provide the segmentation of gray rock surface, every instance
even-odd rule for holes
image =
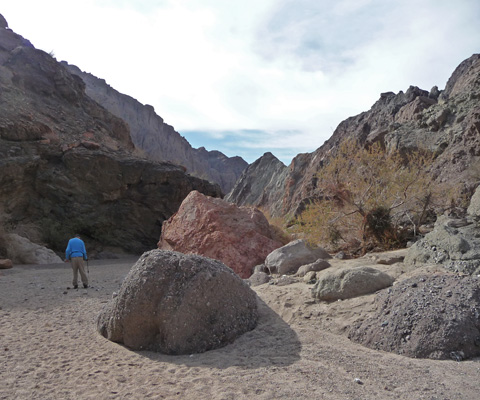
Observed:
[[[271,276],[264,272],[254,272],[248,279],[248,280],[253,287],[261,285],[267,283],[271,280]]]
[[[282,274],[295,274],[302,265],[309,264],[319,259],[328,259],[332,257],[322,248],[309,246],[304,240],[299,239],[288,243],[288,244],[273,251],[268,255],[265,261],[265,265],[271,273]]]
[[[469,206],[467,209],[467,214],[474,218],[480,218],[480,185],[475,191],[473,195],[470,200]]]
[[[196,255],[187,255],[171,251],[153,250],[143,254],[132,268],[125,279],[117,296],[100,313],[97,324],[99,332],[111,341],[121,343],[134,350],[149,350],[173,355],[199,353],[224,346],[232,342],[242,334],[255,328],[258,316],[256,295],[243,280],[221,262]]]
[[[350,339],[373,349],[391,352],[415,358],[452,359],[457,361],[480,356],[480,282],[477,278],[447,274],[421,275],[401,282],[388,289],[378,293],[375,300],[376,310],[372,316],[353,326],[349,333]]]
[[[434,229],[423,238],[412,245],[409,249],[405,258],[404,263],[409,265],[436,264],[442,264],[446,268],[453,271],[469,274],[480,274],[480,250],[479,223],[470,218],[466,219],[453,219],[446,216],[440,216],[435,223]]]
[[[298,270],[296,274],[296,276],[302,277],[307,273],[311,271],[321,271],[331,266],[330,263],[325,260],[321,259],[319,259],[315,261],[315,262],[301,266]]]
[[[369,267],[355,267],[351,268],[342,268],[334,270],[324,270],[317,274],[317,281],[312,289],[312,295],[316,300],[325,301],[333,301],[341,299],[347,299],[367,294],[373,293],[392,285],[394,281],[393,277],[376,269]]]

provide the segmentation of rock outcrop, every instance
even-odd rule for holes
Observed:
[[[265,259],[265,265],[271,274],[295,274],[301,266],[312,263],[320,259],[324,260],[332,257],[322,248],[311,246],[302,239],[298,239],[289,243],[286,245],[271,252]]]
[[[231,268],[242,278],[248,278],[256,265],[262,263],[270,252],[283,245],[276,240],[272,229],[264,215],[257,209],[250,207],[238,207],[221,199],[206,196],[193,190],[182,203],[177,213],[163,223],[162,232],[158,245],[160,249],[179,251],[179,252],[200,254],[221,261]]]
[[[421,275],[401,282],[392,287],[377,294],[375,301],[376,310],[372,316],[352,327],[349,333],[350,339],[373,349],[391,352],[414,358],[453,359],[457,361],[480,356],[480,284],[478,279],[470,277],[450,274],[440,274],[438,275]]]
[[[91,74],[81,71],[78,67],[61,62],[71,73],[77,75],[85,82],[87,95],[100,104],[113,114],[127,122],[130,128],[130,135],[135,146],[143,151],[150,160],[171,162],[185,167],[190,174],[210,181],[219,185],[224,193],[228,193],[232,188],[239,177],[248,164],[240,157],[228,157],[218,151],[208,151],[203,147],[196,149],[192,148],[188,141],[163,120],[150,105],[143,105],[132,97],[120,93],[111,87],[102,79],[98,78]]]
[[[480,54],[476,54],[460,64],[446,84],[445,90],[441,91],[435,86],[430,92],[411,86],[407,91],[396,94],[392,92],[382,93],[379,99],[370,110],[345,120],[339,124],[330,139],[314,152],[297,155],[284,173],[279,173],[268,162],[263,170],[254,169],[246,170],[241,180],[249,185],[237,186],[228,199],[241,205],[260,204],[274,216],[281,215],[295,215],[303,211],[306,203],[320,196],[316,175],[322,167],[336,151],[341,143],[347,139],[354,138],[363,146],[378,142],[388,151],[398,150],[404,152],[414,149],[421,149],[436,155],[435,163],[429,171],[435,181],[464,185],[467,193],[477,182],[475,170],[478,166],[480,150],[480,59]],[[264,182],[271,182],[268,199],[264,199],[263,186],[255,183],[257,178]],[[264,165],[258,159],[257,165]]]
[[[93,243],[119,247],[127,251],[138,253],[154,248],[160,234],[162,222],[173,214],[190,191],[198,190],[211,196],[221,196],[221,188],[204,180],[187,175],[182,167],[171,164],[148,161],[135,155],[128,125],[86,95],[84,82],[77,76],[72,74],[49,54],[35,48],[27,41],[7,28],[0,28],[0,99],[3,108],[0,114],[0,225],[10,232],[19,233],[37,242],[47,243],[58,251],[63,250],[69,237],[76,232],[82,233],[92,251]]]
[[[256,294],[230,269],[220,262],[196,255],[187,255],[169,251],[153,250],[142,255],[126,277],[118,294],[102,311],[98,318],[98,331],[109,340],[120,343],[134,350],[149,350],[173,355],[199,353],[225,346],[244,333],[256,327],[258,316]]]
[[[312,289],[312,295],[316,300],[323,301],[335,301],[341,299],[347,299],[373,293],[392,285],[395,279],[388,274],[371,267],[361,266],[360,267],[344,268],[332,270],[328,269],[317,273],[317,281]]]

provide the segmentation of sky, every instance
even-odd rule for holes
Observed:
[[[370,109],[383,92],[406,91],[411,84],[429,91],[435,85],[442,89],[455,69],[463,60],[480,51],[480,0],[143,0],[0,0],[0,11],[12,30],[31,41],[33,45],[106,81],[113,88],[155,108],[156,113],[188,140],[192,146],[221,151],[228,156],[240,156],[251,163],[268,151],[288,165],[297,154],[314,151],[328,139],[341,121]]]

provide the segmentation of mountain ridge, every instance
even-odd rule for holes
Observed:
[[[262,189],[243,194],[246,189],[237,186],[226,196],[229,200],[240,205],[260,205],[273,216],[298,215],[310,201],[317,198],[320,194],[316,184],[316,175],[323,165],[345,139],[353,139],[363,146],[378,142],[388,151],[406,151],[422,149],[436,155],[431,171],[432,180],[463,185],[463,192],[471,194],[479,181],[474,172],[475,165],[480,165],[480,86],[480,54],[475,54],[462,62],[454,71],[442,92],[435,85],[429,92],[412,85],[406,92],[401,91],[397,94],[390,92],[382,93],[369,110],[348,118],[341,122],[327,141],[313,152],[300,154],[293,159],[287,170],[280,175],[274,170],[254,171],[247,169],[242,177],[243,182],[250,181],[248,190],[255,186],[255,176],[259,174],[268,180],[268,175],[278,176],[279,181],[276,186],[277,193],[269,195],[273,201],[265,201]],[[262,164],[257,160],[254,164]]]

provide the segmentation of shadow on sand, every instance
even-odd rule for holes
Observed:
[[[259,316],[258,324],[255,329],[242,335],[233,343],[222,348],[197,354],[172,356],[148,351],[135,351],[140,355],[155,361],[164,362],[192,367],[208,367],[224,369],[234,366],[251,369],[274,366],[285,366],[293,364],[300,359],[301,344],[295,331],[261,299],[257,297]]]

